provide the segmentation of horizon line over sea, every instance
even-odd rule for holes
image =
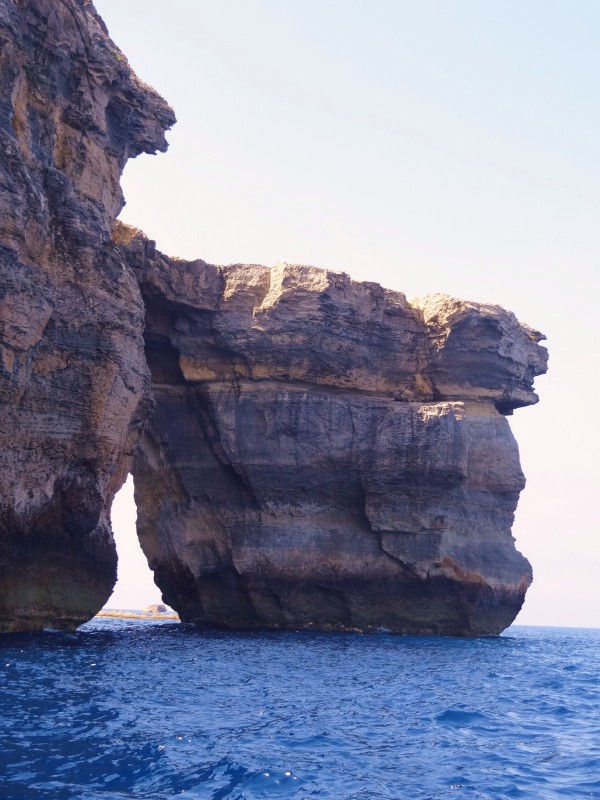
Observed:
[[[565,624],[559,625],[544,623],[523,623],[515,621],[502,632],[497,635],[502,635],[514,627],[539,628],[543,628],[575,630],[600,630],[600,625],[598,626],[575,624]],[[92,619],[103,616],[103,612],[119,612],[139,614],[143,614],[147,613],[145,609],[140,607],[122,607],[104,606]],[[167,610],[167,614],[174,614],[179,618],[176,611],[172,607],[161,601]],[[153,618],[158,622],[161,618],[165,619],[164,613],[155,614]],[[394,635],[405,635],[403,634],[391,634]]]

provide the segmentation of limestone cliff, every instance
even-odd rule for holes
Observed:
[[[114,221],[124,202],[118,180],[128,157],[167,148],[163,133],[174,121],[173,113],[162,99],[138,79],[110,39],[90,0],[0,0],[0,630],[38,629],[46,625],[71,628],[93,615],[109,596],[116,577],[116,558],[108,514],[114,493],[124,481],[141,426],[149,413],[148,374],[142,347],[143,309],[136,281],[109,240]]]
[[[227,267],[168,259],[138,232],[113,223],[123,203],[118,179],[128,157],[165,149],[164,131],[175,121],[171,110],[155,92],[140,82],[110,39],[90,0],[0,0],[0,631],[72,628],[98,611],[112,591],[117,561],[109,521],[110,502],[134,459],[140,539],[165,599],[184,619],[211,626],[372,630],[473,635],[498,632],[514,619],[531,578],[530,564],[515,550],[510,530],[523,476],[505,415],[536,400],[532,380],[547,367],[540,335],[500,308],[435,296],[412,304],[400,293],[312,267],[235,265]]]
[[[403,294],[312,267],[280,265],[271,270],[257,265],[218,266],[165,258],[141,234],[120,225],[114,235],[139,278],[146,309],[146,349],[156,407],[133,460],[139,537],[166,600],[184,619],[209,626],[372,630],[469,635],[500,632],[516,617],[531,579],[530,565],[514,546],[510,527],[523,480],[516,445],[504,414],[537,401],[531,382],[546,369],[546,350],[537,344],[543,337],[500,308],[435,296],[410,305]]]

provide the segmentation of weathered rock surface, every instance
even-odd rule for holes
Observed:
[[[236,265],[227,267],[168,259],[137,231],[113,224],[123,202],[118,178],[128,157],[165,148],[164,132],[175,119],[163,100],[135,77],[88,0],[0,0],[0,631],[74,627],[102,608],[116,578],[116,556],[109,521],[110,502],[134,459],[139,536],[165,600],[183,619],[211,626],[371,630],[472,635],[499,632],[514,619],[532,576],[528,562],[515,550],[510,530],[523,476],[505,414],[536,401],[532,380],[547,367],[540,336],[502,309],[438,296],[411,303],[400,293],[312,267]],[[156,408],[139,445],[138,439],[151,411],[150,378]]]
[[[144,314],[137,283],[109,239],[115,218],[124,203],[118,180],[127,159],[140,153],[166,149],[164,131],[175,121],[165,102],[134,75],[88,0],[0,0],[0,631],[36,629],[45,626],[71,628],[93,615],[109,596],[116,577],[116,558],[108,514],[114,493],[123,483],[140,428],[149,413],[148,374],[141,344]]]
[[[546,369],[546,350],[537,344],[543,337],[500,308],[435,296],[410,304],[402,294],[313,267],[237,265],[225,267],[166,259],[139,232],[119,226],[114,236],[138,276],[147,310],[145,339],[156,407],[133,460],[139,536],[164,598],[185,620],[213,626],[372,630],[381,627],[400,632],[470,635],[501,632],[516,617],[531,579],[530,565],[514,546],[510,529],[523,481],[516,445],[504,414],[537,401],[531,382]]]

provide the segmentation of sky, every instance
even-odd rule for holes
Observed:
[[[600,306],[600,105],[598,101],[600,6],[595,0],[505,0],[501,3],[466,0],[177,0],[94,0],[112,36],[140,77],[159,91],[173,107],[179,122],[168,135],[169,153],[138,158],[127,165],[122,183],[127,204],[120,218],[144,230],[169,255],[221,263],[303,263],[343,271],[403,292],[410,298],[436,292],[504,306],[548,336],[549,373],[535,382],[541,402],[510,417],[527,479],[513,529],[517,545],[533,564],[534,580],[517,623],[600,628],[600,525],[598,519],[600,424],[595,408],[600,386],[596,324]],[[133,564],[135,512],[127,486],[112,517],[120,555],[120,580],[108,606],[138,607],[159,599],[142,556]]]

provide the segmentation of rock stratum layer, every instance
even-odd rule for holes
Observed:
[[[312,267],[281,264],[272,269],[254,265],[217,266],[165,258],[139,233],[119,226],[115,235],[139,280],[146,308],[146,349],[156,407],[133,460],[140,541],[165,598],[187,622],[235,628],[274,627],[471,635],[500,632],[515,618],[531,580],[530,565],[516,549],[510,532],[517,500],[524,483],[515,442],[504,414],[538,400],[532,389],[533,377],[546,370],[546,351],[537,344],[542,337],[502,308],[434,296],[410,305],[403,294]]]
[[[128,157],[167,148],[163,132],[175,119],[164,101],[136,78],[88,1],[0,0],[0,630],[74,627],[94,614],[109,597],[116,578],[116,554],[109,521],[111,501],[127,475],[132,453],[151,406],[142,340],[144,311],[137,283],[110,240],[114,221],[124,203],[118,179]]]
[[[128,157],[165,149],[164,132],[175,120],[167,103],[135,77],[88,0],[0,0],[0,412],[0,631],[74,627],[102,608],[116,578],[116,557],[109,519],[109,507],[133,460],[140,541],[165,599],[185,621],[227,628],[306,628],[470,635],[497,633],[513,621],[532,577],[529,563],[515,549],[510,526],[524,478],[505,414],[537,401],[532,380],[547,368],[540,335],[500,308],[436,296],[409,304],[403,295],[340,274],[303,266],[214,265],[167,258],[139,232],[114,222],[123,202],[118,178]]]

